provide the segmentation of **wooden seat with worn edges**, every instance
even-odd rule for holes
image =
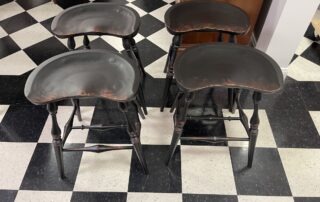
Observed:
[[[132,63],[119,54],[111,51],[101,50],[79,50],[75,51],[69,52],[52,57],[41,64],[32,72],[27,80],[24,91],[26,98],[35,104],[45,104],[71,98],[94,97],[107,99],[120,102],[130,101],[134,99],[138,89],[141,75],[138,69],[134,67]]]
[[[245,34],[249,30],[250,26],[249,18],[247,14],[241,9],[233,5],[225,3],[216,2],[196,1],[186,2],[176,4],[168,9],[165,15],[165,23],[168,30],[173,35],[196,31],[217,31],[230,32],[236,34]]]
[[[124,38],[128,37],[132,37],[136,35],[138,31],[140,25],[139,14],[133,9],[129,7],[122,5],[111,3],[87,3],[71,7],[65,10],[54,18],[51,27],[52,32],[56,35],[61,38],[65,38],[82,35],[110,35]]]
[[[174,69],[176,80],[179,86],[190,92],[213,87],[238,88],[247,89],[265,93],[272,93],[281,89],[283,85],[283,77],[282,72],[279,66],[271,57],[259,50],[246,46],[227,43],[216,43],[212,44],[205,44],[192,47],[183,52],[176,60],[174,67]]]

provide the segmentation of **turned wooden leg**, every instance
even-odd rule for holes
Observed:
[[[132,106],[136,109],[133,111],[129,111],[129,103],[119,103],[119,107],[120,109],[123,113],[125,117],[127,124],[127,131],[129,135],[135,151],[137,155],[139,161],[145,174],[149,173],[146,161],[142,151],[142,148],[140,140],[140,136],[141,124],[138,115],[137,109],[134,103],[131,104],[133,104]]]
[[[170,48],[166,66],[165,68],[167,73],[166,78],[165,85],[162,96],[162,101],[160,111],[162,112],[167,103],[171,84],[173,79],[174,74],[173,70],[173,66],[177,53],[179,45],[180,47],[181,40],[181,36],[179,35],[175,35],[173,38],[171,47]]]
[[[140,84],[139,85],[138,95],[137,99],[144,112],[145,116],[146,115],[148,114],[145,100],[144,91],[143,93],[144,79],[146,74],[142,65],[138,50],[136,46],[135,42],[133,38],[122,38],[123,46],[124,47],[126,51],[128,56],[132,59],[136,61],[140,69],[141,75],[142,73],[143,78]]]
[[[87,35],[84,35],[83,40],[83,44],[85,49],[91,49],[90,46],[90,41]]]
[[[184,93],[184,95],[179,98],[177,104],[176,110],[174,116],[174,131],[172,139],[167,158],[166,163],[168,166],[173,156],[177,146],[177,144],[182,134],[184,125],[185,125],[187,118],[186,119],[188,108],[194,96],[194,94],[192,93]]]
[[[64,178],[65,176],[64,172],[63,155],[63,151],[62,153],[63,146],[61,136],[61,131],[58,124],[56,116],[57,112],[57,105],[55,104],[48,104],[47,107],[47,109],[50,114],[52,118],[52,126],[51,133],[53,140],[52,144],[53,144],[54,149],[58,167],[59,173],[61,178]]]
[[[250,120],[249,139],[250,139],[249,141],[248,160],[248,167],[251,168],[252,166],[254,154],[256,143],[257,138],[258,134],[258,127],[260,122],[258,114],[258,103],[261,99],[261,93],[257,92],[254,92],[253,96],[254,110],[253,114]]]

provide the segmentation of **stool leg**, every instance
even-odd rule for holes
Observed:
[[[139,86],[138,95],[138,97],[142,107],[144,114],[146,115],[148,114],[146,105],[145,100],[145,98],[142,85],[141,83]]]
[[[170,113],[172,113],[174,110],[177,104],[179,98],[181,97],[182,93],[179,89],[177,94],[178,95],[176,95],[173,103],[170,109]]]
[[[253,114],[250,120],[249,139],[249,143],[248,158],[248,162],[247,167],[251,168],[252,166],[254,154],[256,143],[258,132],[258,128],[260,121],[259,122],[258,109],[258,103],[261,99],[261,93],[255,92],[254,92],[253,96],[254,110]]]
[[[139,119],[136,105],[132,101],[133,107],[134,105],[135,111],[133,112],[129,112],[128,107],[128,103],[119,103],[119,107],[120,109],[123,113],[125,117],[128,126],[127,127],[127,131],[129,135],[135,151],[137,155],[139,161],[142,167],[145,174],[149,173],[146,161],[142,151],[142,148],[140,140],[140,136],[141,124]]]
[[[232,113],[236,112],[235,111],[235,106],[236,104],[235,95],[236,97],[235,92],[237,92],[233,89],[228,89],[228,103],[229,111]],[[234,34],[229,34],[229,43],[234,43],[238,42],[236,40],[236,35]]]
[[[177,51],[181,41],[181,37],[179,35],[175,35],[173,38],[171,47],[169,52],[168,59],[167,75],[166,76],[165,86],[162,97],[162,102],[160,110],[161,112],[163,111],[168,99],[168,95],[173,78],[174,75],[173,70],[173,65],[176,57]]]
[[[141,70],[145,78],[146,73],[143,67],[140,55],[134,39],[134,37],[133,39],[132,37],[128,39],[129,41],[130,46],[135,56]]]
[[[87,35],[84,35],[83,40],[83,44],[85,49],[91,49],[90,46],[90,41]]]
[[[234,89],[230,88],[228,88],[228,107],[230,112],[234,113],[233,109],[234,101]]]
[[[71,100],[74,107],[76,107],[76,114],[79,121],[82,121],[82,119],[80,107],[80,103],[79,99],[73,99]]]
[[[141,83],[139,87],[138,94],[138,99],[139,103],[142,107],[145,114],[146,116],[147,114],[147,108],[145,103],[145,99],[143,89],[145,76],[146,74],[141,62],[141,61],[137,47],[133,38],[124,38],[122,39],[123,43],[123,46],[125,49],[129,57],[134,60],[137,61],[138,65],[143,76],[142,82]]]
[[[52,144],[53,144],[54,149],[58,167],[59,173],[61,178],[64,178],[65,176],[64,171],[63,158],[63,154],[62,150],[63,148],[61,136],[61,131],[58,124],[56,116],[58,107],[57,106],[56,104],[48,104],[47,107],[47,109],[50,114],[52,118],[52,126],[51,133],[53,140]]]
[[[167,73],[169,64],[170,62],[170,57],[172,54],[173,48],[174,50],[174,46],[173,41],[170,46],[170,47],[167,58],[164,70],[164,73]]]
[[[186,122],[187,111],[192,100],[194,96],[194,94],[192,93],[185,93],[183,97],[182,95],[178,100],[176,110],[174,116],[174,131],[172,139],[167,158],[166,163],[166,165],[169,165],[174,153],[178,142],[180,138],[183,131],[183,128]]]
[[[69,135],[72,130],[74,118],[75,112],[76,114],[77,107],[75,106],[74,105],[73,110],[67,122],[64,127],[64,131],[62,141],[62,142],[63,147]]]
[[[80,109],[79,100],[77,99],[73,99],[71,100],[74,107],[75,106],[76,108],[76,113],[79,121],[82,121],[81,113]],[[75,37],[69,37],[67,43],[67,44],[69,51],[71,51],[75,49],[76,44],[74,38]]]

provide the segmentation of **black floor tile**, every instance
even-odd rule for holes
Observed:
[[[190,120],[188,121],[187,121],[184,127],[183,133],[181,137],[211,137],[215,136],[222,137],[226,137],[226,133],[225,128],[224,121],[219,120],[217,121],[202,121]],[[199,141],[181,140],[181,144],[184,145],[213,145],[213,144]],[[224,146],[228,145],[224,142],[220,143],[218,143],[214,144],[214,146]]]
[[[54,18],[54,17],[47,19],[39,23],[42,25],[50,32],[52,32],[50,33],[54,35],[51,29],[51,25]]]
[[[65,9],[73,6],[76,5],[84,3],[87,3],[91,1],[87,0],[74,0],[70,1],[62,0],[57,0],[57,4],[61,7]]]
[[[26,12],[22,12],[24,13],[21,13],[12,17],[6,19],[0,22],[0,26],[9,34],[13,33],[17,31],[37,23],[37,21],[31,16]]]
[[[47,39],[32,46],[27,48],[24,50],[27,55],[38,65],[50,58],[57,55],[68,51],[68,50],[59,40],[54,37],[50,37],[52,38]]]
[[[0,2],[0,6],[11,2],[15,0],[1,0]]]
[[[140,55],[142,62],[143,67],[145,67],[147,66],[161,57],[167,53],[147,39],[143,39],[143,40],[138,42],[137,45]]]
[[[139,33],[145,37],[146,37],[158,31],[163,28],[164,28],[165,24],[156,18],[148,14],[147,14],[142,17],[141,18],[141,24],[139,29]],[[169,50],[169,47],[168,48]]]
[[[10,36],[5,36],[7,37],[0,38],[0,59],[1,59],[16,52],[20,50],[19,46],[12,40]]]
[[[39,138],[43,128],[48,116],[48,112],[46,111],[45,107],[41,106],[25,106],[11,105],[8,110],[3,119],[0,126],[0,141],[13,142],[37,142]]]
[[[15,198],[17,194],[17,190],[0,190],[0,201],[7,202],[14,202]]]
[[[302,96],[303,101],[308,111],[309,110],[320,110],[320,101],[319,103],[320,97],[320,82],[300,82],[296,85],[298,85],[300,93]]]
[[[0,75],[0,87],[1,85],[0,92],[0,104],[10,104],[14,105],[18,104],[19,105],[23,104],[27,105],[31,105],[31,103],[25,98],[24,93],[24,86],[28,76],[30,73],[30,71],[20,76],[8,76]]]
[[[236,202],[238,201],[237,196],[229,195],[215,195],[197,194],[183,194],[183,202],[218,202]]]
[[[315,31],[311,23],[310,24],[308,27],[304,36],[309,39],[315,41],[316,41],[316,39],[314,35],[314,31]]]
[[[247,149],[233,147],[235,148],[230,148],[231,157],[234,173],[237,191],[238,195],[253,195],[276,196],[291,196],[291,192],[289,186],[281,161],[279,154],[277,149],[269,148],[256,148],[255,153],[253,164],[252,168],[249,169],[246,167],[247,163]]]
[[[298,82],[293,79],[289,77],[286,77],[284,86],[282,90],[276,93],[272,94],[264,94],[262,95],[262,99],[259,103],[259,108],[262,109],[278,109],[280,110],[285,109],[289,110],[304,109],[305,107],[299,90],[298,83]],[[244,92],[241,96],[241,103],[243,107],[243,108],[247,108],[249,109],[253,107],[252,98],[252,92],[244,91]]]
[[[301,56],[310,61],[318,65],[320,65],[320,44],[319,44],[315,42],[313,42],[301,55]]]
[[[116,3],[122,5],[124,5],[128,3],[126,0],[97,0],[93,1],[96,2],[111,3]]]
[[[167,4],[161,0],[151,0],[153,1],[147,0],[136,0],[132,2],[133,4],[147,12],[152,12],[152,11],[157,9]]]
[[[320,197],[294,197],[294,202],[319,202],[320,201]]]
[[[16,0],[16,2],[26,10],[28,10],[41,5],[46,3],[50,1],[51,0]]]
[[[114,125],[125,124],[125,121],[123,113],[117,108],[117,104],[111,102],[105,101],[101,101],[95,108],[95,110],[92,118],[91,125]],[[90,130],[88,134],[87,143],[104,143],[109,144],[107,143],[120,144],[129,144],[131,143],[130,138],[126,130],[126,128],[115,128],[117,129],[107,130]]]
[[[295,54],[294,55],[291,60],[290,63],[290,64],[299,56]]]
[[[90,42],[90,45],[91,49],[96,49],[111,50],[111,51],[118,52],[115,48],[102,39],[100,38],[98,38]],[[80,49],[83,49],[83,47],[80,47]]]
[[[39,190],[72,191],[74,186],[82,154],[81,152],[64,152],[64,165],[66,178],[62,180],[59,176],[56,159],[52,145],[50,144],[39,143],[36,147],[33,155],[28,167],[20,188],[22,190]],[[64,146],[74,146],[72,147],[84,146],[79,144],[73,144],[71,145],[67,144]]]
[[[87,202],[91,201],[98,202],[126,202],[127,194],[128,193],[112,192],[73,192],[73,194],[71,200],[73,202]]]
[[[277,146],[281,148],[320,148],[320,138],[308,111],[306,110],[278,110],[267,110],[268,117],[273,133]]]
[[[175,154],[168,168],[165,164],[165,161],[169,147],[163,145],[159,146],[155,145],[143,145],[143,151],[148,165],[149,171],[149,176],[144,174],[140,165],[137,157],[135,153],[133,152],[131,163],[131,168],[129,182],[129,192],[151,192],[174,193],[181,193],[182,189],[181,180],[181,166],[180,147],[178,146]]]

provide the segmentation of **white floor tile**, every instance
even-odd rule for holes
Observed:
[[[295,53],[295,54],[300,55],[313,43],[313,41],[305,37],[303,37],[299,44],[297,49]]]
[[[74,37],[76,46],[75,45],[75,49],[79,48],[79,47],[83,46],[83,36],[76,36],[78,37]],[[66,39],[62,39],[57,37],[56,38],[61,42],[68,48],[67,42],[68,44],[68,39],[64,38]],[[89,35],[91,36],[88,36],[90,41],[92,41],[100,37],[93,35]]]
[[[9,105],[0,105],[0,124],[7,111],[9,107]]]
[[[145,71],[149,74],[154,78],[166,78],[166,73],[163,72],[166,62],[168,56],[167,54],[145,67]]]
[[[53,3],[53,1],[51,1],[47,3],[36,7],[29,10],[27,12],[34,18],[39,22],[40,22],[55,16],[59,14],[59,13],[64,10],[56,4]]]
[[[4,29],[0,26],[0,38],[2,38],[8,35]]]
[[[44,27],[40,24],[38,23],[18,31],[10,35],[10,36],[17,44],[21,49],[23,49],[42,41],[51,37],[52,37],[52,34]],[[25,39],[27,38],[28,40]]]
[[[131,3],[129,3],[125,5],[128,6],[132,8],[137,11],[140,17],[142,17],[148,13],[138,7]]]
[[[20,190],[17,195],[15,201],[16,202],[68,202],[70,201],[72,196],[72,192],[56,191],[36,191]]]
[[[23,179],[25,173],[34,151],[36,143],[18,143],[0,142],[0,152],[1,156],[0,161],[0,189],[10,189],[15,190],[19,189],[21,183]]]
[[[149,14],[153,16],[159,20],[163,22],[164,22],[164,15],[167,10],[172,6],[170,5],[166,5],[162,7],[153,11],[150,13]]]
[[[122,192],[127,192],[128,188],[130,169],[131,158],[132,150],[120,150],[116,151],[110,151],[102,153],[90,153],[88,152],[83,154],[82,157],[74,189],[76,191],[95,191]],[[90,144],[85,145],[90,147]]]
[[[147,115],[145,120],[141,120],[141,126],[142,124],[141,133],[141,140],[142,144],[163,145],[169,145],[171,142],[174,127],[173,124],[173,113],[170,113],[168,108],[166,108],[164,112],[160,112],[160,108],[153,108],[149,107],[148,110],[148,115]]]
[[[294,202],[294,199],[292,197],[274,196],[253,196],[243,195],[239,195],[238,197],[238,201],[241,202]]]
[[[3,57],[0,61],[0,75],[20,75],[29,71],[36,67],[36,64],[27,56],[25,52],[21,50],[4,58]]]
[[[0,21],[1,21],[8,18],[18,14],[24,12],[24,10],[20,5],[13,1],[13,2],[5,4],[1,6],[0,7]]]
[[[124,50],[122,40],[121,38],[112,36],[102,36],[101,38],[113,47],[120,52],[120,51]],[[138,34],[134,37],[135,42],[137,43],[145,38],[142,35]]]
[[[86,125],[90,125],[91,123],[92,118],[94,110],[94,107],[81,106],[82,123],[81,121],[80,123],[75,115],[74,120],[74,126]],[[73,129],[69,135],[68,139],[67,139],[66,143],[85,143],[87,138],[88,132],[87,128],[86,130]],[[64,126],[68,120],[73,108],[72,106],[59,106],[57,116],[58,123],[62,131],[63,131]],[[38,142],[43,143],[51,143],[52,141],[51,133],[52,121],[50,116],[49,116],[43,129],[40,137]]]
[[[259,132],[256,145],[258,147],[263,147],[276,148],[276,144],[274,138],[270,124],[266,113],[265,110],[259,110],[259,120],[260,118]],[[248,137],[248,136],[243,126],[240,121],[224,121],[227,135],[229,137]],[[243,147],[248,147],[248,142],[246,141],[232,141],[228,142],[229,147],[230,146]],[[228,116],[239,116],[239,113],[237,109],[235,113],[235,114],[230,113],[227,109],[223,109],[223,115],[227,117]],[[254,110],[244,110],[249,120],[252,115],[253,111]]]
[[[310,115],[317,130],[319,135],[320,135],[320,111],[309,111]]]
[[[286,175],[290,186],[291,191],[293,196],[301,196],[316,197],[320,197],[320,149],[309,149],[287,148],[278,148],[279,152]]]
[[[236,194],[236,190],[230,155],[228,147],[200,146],[186,146],[182,145],[181,148],[181,161],[182,183],[182,189],[183,193],[213,194],[229,195]]]
[[[297,58],[289,65],[288,70],[288,76],[289,76],[298,81],[320,81],[320,69],[318,65],[300,56],[300,57]]]
[[[170,193],[134,193],[130,192],[132,193],[128,193],[127,198],[127,202],[166,202],[182,202],[182,194]]]
[[[173,36],[168,32],[166,28],[164,28],[147,37],[147,39],[154,43],[159,47],[165,51],[168,52],[171,44],[172,42],[172,38]]]

